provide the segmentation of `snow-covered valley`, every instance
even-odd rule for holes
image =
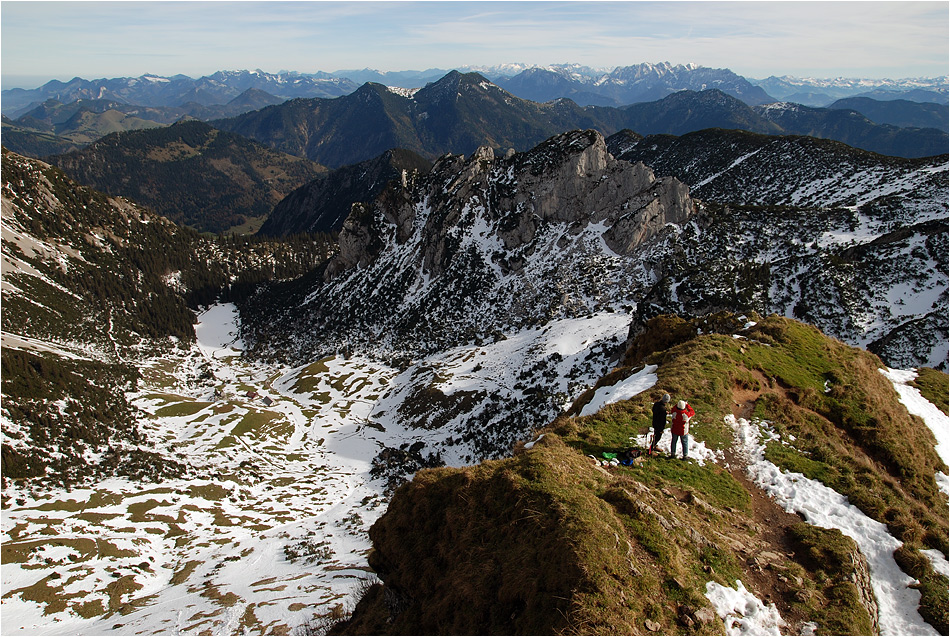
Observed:
[[[4,634],[189,634],[276,633],[311,630],[319,620],[354,603],[351,594],[368,577],[365,555],[370,547],[367,530],[385,508],[387,483],[370,475],[374,458],[383,450],[420,442],[450,464],[461,464],[475,452],[464,442],[447,441],[455,431],[452,425],[431,430],[410,427],[398,414],[408,378],[436,370],[445,393],[512,386],[522,367],[557,351],[563,358],[565,393],[568,372],[598,344],[625,335],[629,318],[615,313],[553,324],[544,330],[529,330],[489,347],[459,348],[401,371],[367,358],[336,356],[291,369],[254,363],[242,357],[234,306],[214,306],[199,317],[197,346],[185,357],[164,357],[146,362],[134,403],[147,414],[141,425],[151,440],[197,470],[196,479],[167,480],[159,484],[112,479],[90,488],[36,492],[14,488],[7,491],[13,505],[4,509],[3,626]],[[200,387],[186,379],[204,376]]]
[[[373,576],[367,565],[368,528],[384,512],[388,498],[387,482],[371,474],[379,450],[419,442],[451,465],[462,465],[474,450],[452,439],[459,423],[428,429],[411,427],[398,415],[411,377],[437,370],[439,385],[447,395],[508,383],[534,359],[556,351],[564,357],[563,376],[595,346],[622,336],[630,317],[609,313],[586,319],[555,322],[543,330],[528,330],[488,347],[463,347],[400,370],[367,358],[336,356],[291,369],[255,363],[242,356],[235,307],[220,304],[199,315],[198,342],[188,355],[150,360],[143,369],[144,382],[132,398],[145,415],[142,426],[153,442],[196,469],[198,477],[154,483],[112,479],[87,488],[43,492],[9,486],[5,494],[14,504],[3,510],[3,633],[8,634],[309,634],[320,629],[322,617],[339,617],[355,603],[354,596]],[[761,457],[763,446],[775,438],[765,423],[751,423],[727,413],[724,418],[736,428],[736,452],[747,460],[750,477],[788,509],[801,511],[812,523],[840,528],[868,551],[880,612],[881,634],[936,634],[914,610],[913,580],[899,570],[889,553],[901,543],[827,487],[782,471]],[[774,607],[762,603],[739,582],[735,591],[710,584],[708,595],[732,634],[780,634],[784,624]],[[914,373],[884,370],[915,413],[922,413],[941,441],[946,439],[947,418],[904,384]],[[656,384],[649,366],[626,381],[599,388],[589,410],[631,398]],[[723,463],[722,453],[711,453],[700,438],[690,446],[701,460]],[[946,573],[946,558],[934,551],[935,566]]]

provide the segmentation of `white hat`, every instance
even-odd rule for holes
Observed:
[[[677,404],[677,408],[681,410],[685,409],[686,407],[686,402],[682,400],[680,400]]]

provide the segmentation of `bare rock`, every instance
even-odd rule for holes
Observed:
[[[713,623],[717,616],[714,610],[708,607],[703,607],[694,612],[694,617],[697,622],[701,624]]]

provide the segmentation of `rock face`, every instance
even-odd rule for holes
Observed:
[[[474,203],[483,205],[481,217],[470,221],[484,223],[490,231],[479,236],[497,240],[506,251],[521,251],[536,243],[540,227],[552,224],[565,224],[573,234],[590,225],[604,225],[603,241],[616,255],[629,256],[641,245],[658,234],[670,223],[683,223],[696,211],[686,186],[674,178],[656,179],[652,171],[642,163],[632,164],[617,160],[608,152],[604,138],[595,131],[574,131],[551,139],[530,152],[497,160],[491,147],[481,147],[470,157],[446,155],[433,166],[432,175],[420,188],[422,193],[387,192],[376,202],[383,221],[372,231],[367,209],[357,207],[340,234],[341,253],[328,270],[328,278],[372,259],[377,245],[370,235],[384,236],[393,232],[397,243],[405,243],[424,213],[428,213],[420,230],[424,240],[422,263],[426,274],[440,275],[451,258],[454,232]],[[421,210],[414,204],[419,198],[438,203],[438,210]],[[518,269],[517,262],[503,269]]]
[[[480,148],[470,156],[442,156],[427,175],[412,173],[389,185],[372,204],[355,204],[340,233],[338,254],[323,271],[323,283],[288,299],[260,298],[268,322],[250,340],[260,342],[275,335],[320,329],[324,346],[335,347],[344,342],[398,351],[429,351],[478,339],[492,340],[497,332],[590,313],[635,303],[635,292],[650,280],[633,256],[646,246],[674,234],[674,225],[685,223],[697,212],[685,186],[673,178],[657,179],[647,166],[616,160],[607,150],[604,137],[595,131],[574,131],[553,138],[529,152],[497,157],[489,146]],[[298,339],[289,346],[301,354],[315,343]],[[275,307],[279,308],[277,319],[285,329],[274,329]],[[254,327],[254,310],[250,307],[248,324]]]
[[[859,599],[861,604],[867,612],[873,627],[873,634],[879,634],[879,607],[873,590],[871,574],[867,560],[859,550],[855,549],[850,556],[853,567],[852,580],[858,592]]]

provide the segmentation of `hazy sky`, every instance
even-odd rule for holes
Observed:
[[[646,62],[692,63],[731,70],[752,79],[776,75],[827,77],[934,77],[948,74],[950,2],[853,2],[645,2],[513,2],[307,1],[285,2],[127,2],[39,1],[1,0],[0,5],[0,42],[3,88],[35,87],[50,79],[182,74],[197,77],[219,70],[260,69],[267,71],[331,72],[342,69],[417,70],[518,62],[538,65],[573,62],[608,68]]]

